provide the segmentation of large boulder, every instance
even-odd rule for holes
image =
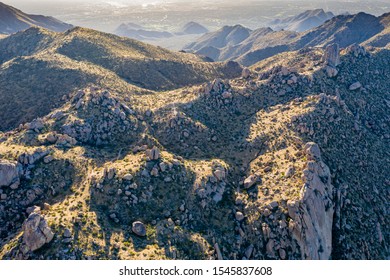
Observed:
[[[324,57],[324,63],[329,66],[333,67],[337,67],[340,63],[340,53],[339,46],[337,43],[333,43],[335,44],[328,45],[325,50]]]
[[[153,147],[153,148],[147,151],[147,153],[146,153],[150,160],[158,160],[160,157],[160,151],[157,147]]]
[[[26,253],[35,251],[39,249],[46,244],[50,242],[54,238],[54,234],[49,226],[43,216],[36,212],[32,212],[23,224],[22,228],[23,232],[23,245],[22,243],[23,252]]]
[[[250,188],[258,182],[258,178],[259,179],[257,175],[251,175],[245,179],[243,183],[244,184],[244,188],[246,189]]]
[[[339,45],[335,43],[327,46],[324,53],[323,59],[325,66],[325,70],[329,78],[332,78],[338,75],[338,71],[336,67],[340,64],[340,54]]]
[[[147,236],[146,235],[146,228],[144,224],[143,223],[139,221],[134,221],[132,225],[132,229],[133,233],[141,237]]]
[[[19,167],[17,163],[18,162],[13,162],[5,160],[0,160],[0,187],[6,186],[7,187],[12,185],[17,187],[19,185],[20,171]]]
[[[354,91],[360,89],[362,86],[360,82],[356,82],[352,84],[351,84],[349,88],[350,91]]]

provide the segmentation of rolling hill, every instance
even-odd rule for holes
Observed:
[[[223,78],[230,78],[241,74],[241,67],[236,63],[210,63],[196,55],[170,51],[133,40],[92,30],[77,27],[63,33],[57,33],[35,27],[8,37],[0,41],[0,47],[3,51],[0,55],[0,99],[3,106],[1,116],[10,115],[1,125],[0,130],[12,128],[20,123],[48,113],[52,107],[63,103],[62,98],[74,88],[82,87],[92,83],[109,88],[114,87],[121,93],[126,94],[156,90],[167,90],[204,82],[216,76]],[[15,114],[9,113],[17,106],[21,109]],[[7,96],[9,91],[13,92],[12,97]]]

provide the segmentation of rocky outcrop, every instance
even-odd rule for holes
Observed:
[[[251,73],[249,69],[250,68],[245,67],[242,71],[242,78],[247,79],[250,77]]]
[[[5,187],[11,186],[13,189],[18,187],[20,182],[20,171],[19,165],[15,162],[13,162],[5,160],[0,160],[0,187],[6,186]]]
[[[357,44],[354,44],[346,48],[346,52],[349,54],[351,54],[356,57],[365,56],[367,55],[367,52],[365,48],[364,47]]]
[[[158,160],[160,157],[160,152],[158,148],[157,147],[153,147],[153,148],[147,151],[147,156],[148,156],[150,160]]]
[[[302,259],[330,259],[332,248],[332,229],[334,208],[333,197],[333,187],[331,183],[331,178],[330,171],[327,165],[322,161],[319,146],[314,143],[310,142],[305,145],[305,152],[309,160],[306,168],[303,172],[303,177],[305,182],[300,194],[300,199],[297,201],[288,201],[288,208],[289,215],[292,219],[289,224],[289,229],[292,236],[296,241],[300,249]]]
[[[336,43],[330,45],[326,47],[325,52],[323,58],[325,66],[325,70],[327,74],[330,78],[337,76],[338,72],[337,67],[340,63],[340,54],[339,45]]]
[[[325,64],[331,66],[335,67],[339,65],[340,63],[339,49],[339,45],[335,43],[336,44],[332,44],[326,47],[324,57]]]
[[[124,103],[117,98],[113,92],[93,87],[88,87],[79,91],[72,97],[72,108],[63,110],[66,112],[64,119],[56,120],[59,128],[54,136],[50,135],[50,139],[45,139],[50,143],[54,143],[58,146],[71,147],[77,144],[80,145],[86,144],[92,146],[101,146],[110,145],[119,141],[133,141],[135,137],[139,124],[134,111]]]
[[[45,157],[50,154],[50,150],[46,150],[39,148],[34,151],[35,152],[29,153],[25,153],[21,154],[18,158],[18,162],[23,165],[32,165],[36,163]]]
[[[47,243],[48,243],[54,238],[54,234],[49,226],[43,216],[36,212],[32,212],[29,216],[24,223],[22,228],[24,232],[23,235],[23,242],[21,248],[22,253],[25,254],[35,251],[39,249]]]

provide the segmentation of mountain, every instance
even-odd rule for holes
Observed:
[[[208,33],[202,36],[195,42],[191,43],[184,47],[184,49],[194,51],[200,54],[208,56],[214,60],[218,60],[221,51],[219,50],[227,46],[231,46],[239,44],[250,36],[251,30],[240,25],[236,25],[234,26],[225,26],[217,31]]]
[[[129,22],[127,23],[122,24],[117,28],[124,28],[137,30],[142,29],[144,29],[144,27],[138,24],[133,23]]]
[[[277,19],[270,22],[269,25],[272,29],[277,30],[286,30],[300,32],[306,31],[321,25],[328,20],[334,17],[334,14],[331,12],[326,12],[322,9],[318,9],[314,10],[308,10],[298,15],[289,17],[284,19]]]
[[[188,34],[203,34],[209,32],[209,30],[205,27],[198,23],[194,22],[189,22],[183,26],[181,32],[181,33]]]
[[[185,52],[175,52],[127,38],[79,27],[62,32],[55,32],[36,26],[0,38],[0,260],[67,260],[200,259],[239,260],[387,260],[390,255],[390,180],[389,176],[390,164],[390,13],[377,17],[363,13],[335,16],[319,26],[304,32],[263,28],[251,30],[236,24],[205,35],[191,47],[226,62],[210,62],[210,58]],[[245,69],[230,57],[249,66]]]
[[[273,31],[270,29],[260,29],[256,32],[247,30],[247,34],[234,42],[224,40],[224,28],[218,31],[206,34],[196,41],[187,46],[187,51],[197,53],[211,57],[214,61],[234,60],[245,66],[250,66],[257,62],[277,54],[288,51],[293,51],[305,48],[318,46],[323,47],[335,43],[339,43],[340,47],[344,48],[354,43],[363,43],[367,40],[367,44],[382,46],[386,40],[388,32],[388,15],[386,14],[380,17],[376,17],[365,13],[359,13],[355,15],[342,15],[334,17],[319,26],[304,32],[284,31]],[[382,42],[380,38],[384,38]],[[368,40],[372,40],[370,44]]]
[[[381,17],[377,17],[364,13],[359,13],[355,15],[343,15],[337,16],[326,22],[322,25],[302,33],[297,33],[296,36],[292,36],[292,39],[286,38],[286,34],[282,34],[281,44],[271,44],[275,41],[271,41],[269,45],[267,37],[263,38],[263,45],[259,48],[253,48],[248,52],[240,56],[237,61],[244,65],[251,65],[261,60],[281,52],[298,50],[309,47],[324,47],[331,44],[336,43],[342,48],[348,47],[350,45],[355,43],[359,44],[364,42],[377,35],[385,29],[385,25],[381,21]]]
[[[144,40],[158,39],[165,38],[169,38],[174,36],[172,33],[164,31],[148,30],[142,28],[141,26],[133,24],[134,23],[131,23],[127,24],[121,24],[113,33],[119,36],[123,36],[134,39],[143,41]]]
[[[338,43],[342,47],[346,47],[354,43],[361,43],[376,35],[384,29],[384,26],[381,22],[381,18],[364,13],[359,13],[355,15],[343,15],[335,17],[318,27],[301,34],[301,36],[291,43],[293,48],[301,48],[304,46],[323,46],[334,43]]]
[[[91,84],[107,88],[115,87],[116,91],[123,94],[136,93],[145,93],[155,90],[161,91],[204,82],[214,77],[229,78],[241,74],[241,67],[236,63],[209,63],[204,59],[194,55],[178,52],[173,52],[137,41],[88,29],[77,27],[63,33],[56,33],[35,27],[22,32],[17,33],[0,40],[0,100],[1,108],[0,117],[4,120],[0,125],[0,130],[6,130],[16,126],[21,123],[49,113],[52,108],[63,104],[63,97],[74,89]],[[15,106],[21,110],[14,112]],[[14,92],[10,97],[8,92]]]
[[[373,49],[355,45],[341,50],[336,43],[325,47],[309,47],[291,52],[287,51],[263,60],[242,72],[243,76],[219,79],[218,63],[205,63],[194,55],[171,52],[131,40],[86,29],[77,28],[64,33],[55,33],[35,28],[14,35],[0,41],[6,52],[1,54],[1,111],[8,110],[0,119],[7,122],[21,111],[30,114],[39,102],[46,112],[0,135],[0,259],[9,259],[255,259],[385,259],[389,256],[390,220],[389,214],[390,125],[388,115],[390,104],[390,51],[388,47]],[[132,69],[140,72],[140,79],[145,87],[171,87],[163,91],[138,88],[130,83],[136,79],[126,73]],[[204,83],[192,85],[175,79],[174,75],[182,75],[184,81],[196,73],[201,74]],[[203,65],[210,74],[188,70],[189,65]],[[166,76],[155,84],[156,68]],[[56,107],[49,106],[58,93],[62,98]],[[2,87],[9,80],[8,88]]]
[[[27,29],[32,26],[39,26],[53,31],[60,32],[70,29],[72,25],[62,22],[52,17],[45,16],[39,15],[31,15],[24,13],[16,8],[12,7],[0,2],[0,34],[10,34]]]
[[[380,22],[384,27],[384,29],[380,32],[364,42],[364,45],[375,47],[384,47],[389,43],[390,39],[390,13],[389,13],[382,15],[380,18]]]

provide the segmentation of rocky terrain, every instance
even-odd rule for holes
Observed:
[[[72,25],[62,22],[52,17],[45,16],[39,15],[32,15],[24,13],[16,8],[12,7],[0,2],[0,34],[10,34],[27,29],[33,26],[38,26],[54,31],[61,32],[72,28]]]
[[[248,69],[235,62],[209,62],[206,58],[182,52],[173,52],[129,39],[82,28],[76,28],[63,33],[54,33],[37,27],[0,39],[0,97],[1,111],[0,154],[0,259],[283,259],[385,259],[389,257],[390,139],[390,46],[386,36],[387,15],[378,18],[360,14],[335,18],[291,41],[298,47],[257,61]],[[237,43],[246,30],[239,26],[232,28],[225,40]],[[366,24],[359,36],[354,26],[360,17],[373,19],[372,25]],[[297,43],[311,38],[317,33],[315,45]],[[333,25],[333,33],[326,38],[322,31]],[[256,32],[274,34],[271,29]],[[378,28],[365,32],[370,25]]]
[[[245,66],[250,66],[261,60],[265,59],[283,52],[294,51],[310,47],[323,47],[333,43],[337,43],[343,48],[355,43],[378,47],[382,47],[388,43],[389,25],[389,13],[378,17],[364,13],[359,13],[355,15],[343,15],[335,16],[319,26],[303,32],[298,32],[286,30],[276,31],[270,28],[262,28],[252,31],[244,27],[225,27],[218,31],[206,34],[193,43],[188,44],[185,48],[188,52],[192,52],[209,57],[216,61],[234,60]],[[225,30],[230,30],[233,28],[234,32],[234,40],[225,40],[233,35],[226,34]]]
[[[78,27],[62,33],[56,33],[34,27],[25,31],[11,35],[0,41],[0,64],[0,118],[3,120],[0,125],[0,130],[6,130],[22,122],[30,121],[36,117],[46,115],[54,108],[60,106],[66,102],[66,96],[76,88],[82,88],[92,83],[98,86],[111,87],[123,94],[130,91],[142,94],[148,94],[152,90],[167,90],[207,81],[216,77],[223,78],[232,78],[240,75],[242,67],[236,63],[231,62],[212,64],[205,59],[191,54],[173,52],[137,41]],[[15,112],[14,107],[20,108]]]

